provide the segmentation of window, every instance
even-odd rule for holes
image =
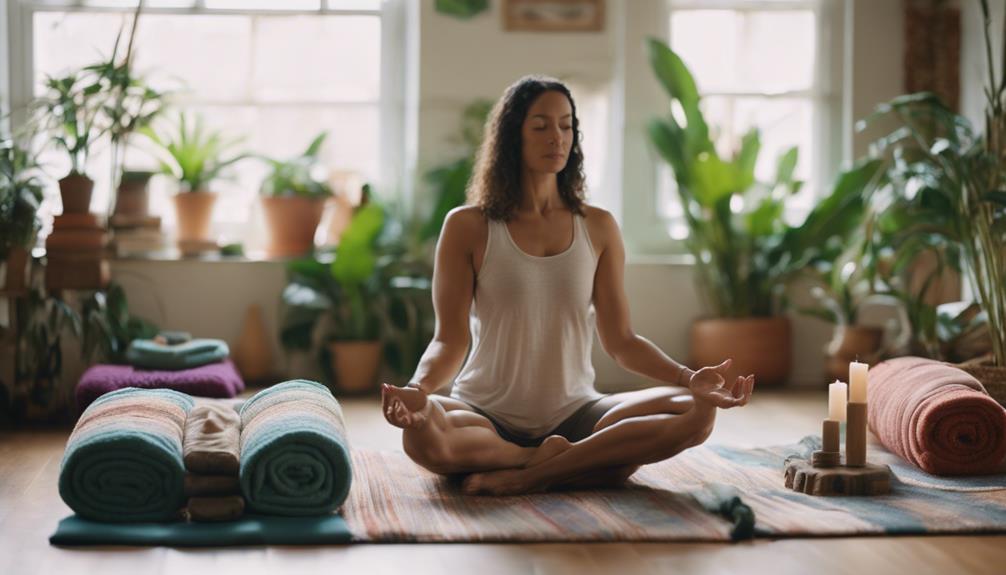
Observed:
[[[695,77],[702,99],[702,108],[719,153],[724,156],[732,155],[744,133],[752,127],[760,128],[762,145],[756,171],[758,179],[767,180],[774,176],[778,158],[788,147],[799,147],[799,159],[796,176],[806,182],[801,192],[788,203],[786,217],[791,223],[802,221],[831,177],[834,165],[832,160],[840,142],[831,143],[828,135],[838,131],[828,130],[834,111],[827,64],[832,49],[827,44],[831,36],[825,28],[823,0],[674,0],[670,13],[670,46],[680,55]],[[670,169],[664,167],[660,176],[658,207],[668,222],[672,238],[683,239],[687,233]]]
[[[382,82],[381,0],[158,0],[145,2],[135,41],[135,68],[157,89],[173,92],[173,107],[162,120],[177,121],[178,111],[201,114],[207,127],[241,139],[239,150],[284,159],[300,153],[321,130],[329,132],[321,159],[331,171],[355,171],[368,182],[381,177],[380,154]],[[32,23],[24,44],[29,45],[30,79],[35,95],[41,90],[44,77],[97,61],[110,53],[119,27],[130,19],[135,0],[60,2],[22,2],[23,21]],[[264,223],[254,200],[267,169],[263,162],[249,158],[231,170],[232,179],[217,182],[213,190],[219,193],[215,217],[216,232],[222,242],[241,241],[252,250],[264,244]],[[92,211],[105,212],[109,206],[111,167],[107,149],[96,149],[88,164],[89,175],[96,180]],[[151,184],[151,212],[162,217],[162,227],[168,232],[175,226],[171,199],[175,184],[168,178],[155,178]],[[152,168],[156,165],[141,136],[135,136],[126,155],[126,167],[136,169]],[[68,163],[58,152],[48,152],[41,158],[56,179],[68,171]],[[55,185],[49,195],[59,197]]]

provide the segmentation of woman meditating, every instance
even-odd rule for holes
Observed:
[[[453,210],[446,218],[437,248],[433,282],[436,331],[407,387],[382,386],[383,411],[388,422],[403,429],[403,449],[418,465],[439,474],[467,474],[462,487],[467,493],[518,494],[560,487],[601,487],[621,484],[641,465],[662,461],[703,442],[712,431],[717,409],[746,405],[754,387],[754,376],[723,379],[731,361],[693,371],[671,359],[651,342],[633,332],[623,282],[625,252],[618,227],[610,212],[585,204],[582,154],[575,105],[567,86],[552,78],[524,77],[508,88],[492,110],[469,190],[469,205]],[[596,313],[596,328],[605,351],[622,367],[667,385],[625,393],[602,394],[595,391],[591,352]],[[450,398],[432,394],[455,379]]]

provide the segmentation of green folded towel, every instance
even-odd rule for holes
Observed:
[[[131,342],[125,357],[130,364],[138,368],[165,370],[177,370],[193,368],[227,359],[229,355],[229,349],[227,343],[218,339],[195,339],[175,345],[168,345],[145,339],[138,339]]]
[[[163,521],[175,519],[185,501],[182,441],[186,416],[194,404],[191,397],[173,390],[125,388],[104,395],[89,405],[81,416],[68,440],[59,475],[59,493],[68,506],[84,519],[112,522]]]
[[[246,402],[241,409],[240,486],[250,512],[290,516],[323,515],[338,509],[347,498],[352,477],[350,455],[341,407],[326,387],[314,382],[303,380],[291,380],[263,390]]]

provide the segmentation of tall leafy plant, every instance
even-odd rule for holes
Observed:
[[[933,93],[917,93],[898,97],[880,106],[861,126],[869,125],[880,118],[895,118],[899,127],[874,142],[874,154],[886,160],[887,173],[897,197],[886,216],[894,221],[901,237],[923,237],[927,243],[938,242],[959,250],[961,262],[975,290],[978,302],[987,316],[995,366],[1006,366],[1006,254],[1003,248],[1006,243],[1006,60],[1001,61],[998,71],[993,60],[990,35],[991,19],[987,0],[981,0],[988,78],[985,90],[986,102],[984,134],[977,131],[966,118],[951,111]]]
[[[45,93],[32,103],[34,120],[48,132],[54,145],[67,153],[71,166],[70,174],[86,176],[87,161],[93,146],[107,131],[107,126],[103,124],[101,118],[103,101],[106,96],[102,91],[102,87],[91,72],[84,70],[74,70],[61,77],[47,76],[44,82]]]
[[[120,285],[113,283],[105,290],[93,292],[82,304],[82,334],[81,349],[84,359],[93,363],[126,363],[125,354],[130,343],[136,339],[150,339],[158,333],[158,327],[150,321],[130,314],[126,294]]]
[[[13,137],[0,138],[0,260],[5,259],[12,249],[17,247],[29,249],[34,242],[41,225],[37,212],[43,197],[43,185],[40,179],[40,172],[33,152],[18,143]],[[30,142],[30,137],[24,140]]]
[[[249,156],[243,153],[235,153],[230,151],[239,143],[240,139],[228,139],[219,131],[209,130],[204,126],[203,117],[196,115],[194,121],[184,113],[179,113],[176,126],[158,131],[149,125],[138,130],[150,139],[160,162],[160,171],[179,180],[182,191],[192,192],[205,191],[212,181],[221,177],[225,169]]]
[[[323,132],[314,138],[303,153],[287,160],[281,160],[269,158],[262,158],[269,164],[271,171],[261,185],[261,193],[266,196],[287,197],[301,197],[322,199],[332,195],[332,190],[330,186],[320,174],[321,170],[319,157],[322,146],[327,136],[327,132]]]
[[[798,155],[797,148],[788,149],[778,160],[774,178],[765,182],[755,180],[755,168],[761,145],[758,129],[748,131],[731,157],[720,157],[710,137],[710,131],[700,107],[701,98],[692,75],[680,57],[661,40],[649,39],[648,45],[651,68],[670,99],[667,114],[648,123],[650,141],[672,169],[689,233],[685,245],[695,258],[698,281],[713,313],[719,317],[771,316],[784,304],[784,284],[805,267],[840,246],[858,228],[863,212],[864,194],[874,179],[879,162],[860,163],[839,176],[830,194],[815,207],[800,226],[790,226],[782,219],[787,199],[799,191],[802,183],[794,178]]]

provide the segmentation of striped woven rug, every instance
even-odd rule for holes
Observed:
[[[1006,533],[1006,489],[971,492],[956,490],[954,480],[944,480],[947,490],[903,482],[895,477],[892,494],[878,497],[811,497],[784,488],[782,468],[786,456],[814,448],[815,437],[793,445],[756,449],[703,446],[689,450],[671,460],[641,468],[624,489],[541,494],[509,497],[478,497],[461,495],[460,485],[421,469],[400,452],[354,451],[354,482],[343,512],[355,540],[397,542],[548,542],[571,541],[730,541],[736,531],[730,521],[708,511],[710,486],[731,486],[754,512],[756,537],[842,536],[875,534]]]

